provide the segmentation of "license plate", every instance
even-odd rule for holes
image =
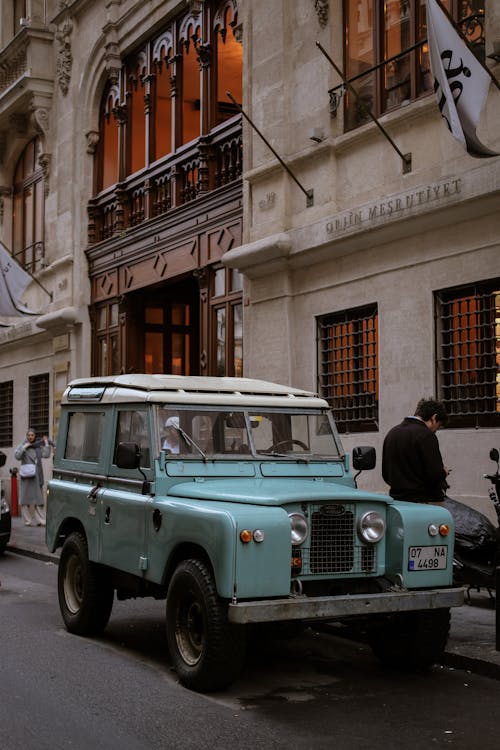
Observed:
[[[439,545],[435,546],[412,546],[409,548],[408,565],[408,570],[413,571],[422,571],[446,569],[447,565],[447,551],[448,549],[446,545]]]

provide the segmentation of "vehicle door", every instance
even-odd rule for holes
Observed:
[[[101,495],[101,540],[100,561],[104,564],[141,576],[147,568],[146,547],[146,520],[151,504],[151,497],[143,492],[144,477],[151,481],[153,476],[151,447],[152,443],[150,411],[147,406],[136,406],[125,405],[116,407],[114,418],[114,442],[106,488]],[[138,469],[121,469],[115,463],[116,448],[120,442],[131,442],[137,444],[141,454],[140,467],[143,473]]]

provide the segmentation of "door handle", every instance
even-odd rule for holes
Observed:
[[[99,489],[100,490],[102,485],[98,484],[96,486],[92,488],[87,497],[88,501],[95,504],[97,503]]]

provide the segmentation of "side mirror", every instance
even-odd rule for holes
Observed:
[[[375,468],[376,464],[376,451],[374,447],[368,446],[358,446],[353,449],[352,454],[352,467],[358,471],[371,470]]]
[[[124,442],[118,444],[115,454],[115,463],[118,468],[125,469],[137,469],[140,465],[141,453],[138,445],[134,443]]]
[[[2,467],[5,465],[7,456],[6,455],[4,452],[0,451],[0,467]]]
[[[490,450],[489,457],[490,459],[498,464],[500,456],[499,451],[495,448],[494,448]]]

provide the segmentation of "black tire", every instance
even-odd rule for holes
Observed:
[[[440,661],[446,645],[450,627],[450,609],[438,609],[403,613],[390,616],[368,632],[368,640],[374,653],[385,666],[405,671],[412,671],[425,670]]]
[[[79,635],[96,635],[103,631],[109,620],[113,606],[114,590],[104,569],[89,560],[87,543],[85,537],[80,532],[73,532],[65,541],[61,552],[58,571],[58,594],[61,613],[66,627],[69,632]]]
[[[0,555],[3,555],[6,549],[7,545],[7,541],[3,541],[1,542],[0,543]]]
[[[243,665],[245,650],[245,638],[244,629],[230,624],[227,618],[227,605],[219,598],[211,571],[204,562],[194,559],[182,561],[175,571],[170,583],[167,595],[166,614],[166,627],[169,652],[180,681],[186,687],[201,692],[209,692],[225,688],[237,678]]]

